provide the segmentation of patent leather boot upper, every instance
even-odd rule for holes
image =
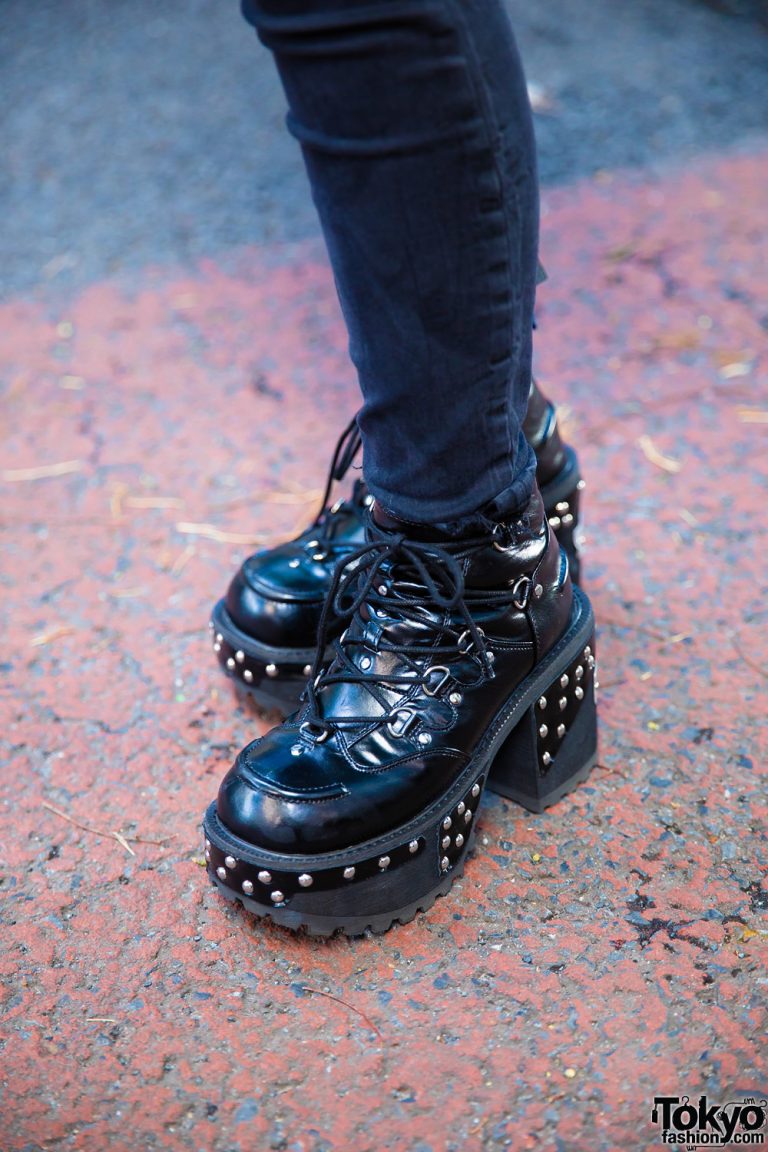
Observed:
[[[222,894],[260,917],[315,934],[381,932],[426,910],[461,875],[473,843],[477,812],[488,788],[536,812],[543,811],[587,777],[597,759],[595,622],[587,597],[571,584],[568,568],[536,492],[524,517],[513,523],[476,522],[470,532],[419,529],[380,514],[368,525],[367,540],[336,570],[321,622],[320,642],[299,711],[241,752],[203,820],[207,873]],[[324,647],[339,618],[347,624],[325,652]]]
[[[239,687],[253,693],[260,702],[287,712],[293,709],[314,658],[322,607],[337,563],[363,544],[365,512],[372,499],[361,479],[355,481],[351,498],[331,503],[332,485],[345,476],[361,444],[355,420],[350,423],[337,445],[330,471],[320,514],[302,535],[277,547],[259,551],[247,559],[232,580],[225,597],[215,606],[211,620],[212,643],[218,662]],[[557,427],[555,409],[533,382],[524,429],[537,454],[537,476],[550,523],[569,556],[573,580],[578,580],[578,556],[574,535],[577,524],[581,480],[574,451],[562,443]]]
[[[266,851],[309,854],[330,853],[383,834],[427,808],[463,772],[504,707],[566,631],[571,616],[573,593],[566,560],[550,527],[537,489],[523,517],[511,524],[485,524],[460,537],[445,539],[439,529],[418,532],[381,513],[368,524],[368,540],[336,572],[321,626],[321,641],[331,620],[344,619],[347,628],[332,644],[333,660],[326,668],[318,655],[299,712],[244,749],[222,783],[217,804],[217,821],[237,838]]]

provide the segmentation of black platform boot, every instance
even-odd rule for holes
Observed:
[[[430,906],[461,873],[472,838],[475,814],[486,786],[540,812],[588,775],[596,757],[594,622],[587,596],[574,587],[537,490],[522,520],[509,524],[482,522],[463,538],[445,538],[438,529],[403,524],[374,509],[367,542],[336,570],[321,619],[320,642],[302,705],[294,716],[242,750],[204,819],[208,869],[223,895],[290,928],[306,927],[311,933],[382,931]],[[331,642],[338,621],[344,621],[344,632]],[[328,641],[333,660],[323,664]]]
[[[263,706],[277,708],[285,715],[294,709],[314,659],[321,611],[337,563],[363,543],[366,507],[372,501],[362,480],[355,480],[351,497],[329,503],[334,483],[342,480],[352,464],[361,444],[355,419],[343,432],[334,454],[319,515],[308,529],[295,539],[274,548],[257,552],[246,560],[232,581],[226,596],[214,608],[210,625],[213,649],[221,666],[240,688],[252,693]],[[549,520],[570,560],[572,580],[578,582],[580,562],[574,533],[578,523],[580,492],[583,486],[575,451],[560,440],[554,407],[533,382],[524,430],[537,455],[537,478]]]

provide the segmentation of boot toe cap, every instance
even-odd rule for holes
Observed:
[[[305,853],[332,850],[339,845],[339,808],[348,794],[344,785],[334,777],[332,765],[327,756],[320,762],[302,741],[297,727],[284,725],[244,748],[220,786],[217,803],[218,816],[229,830],[250,844],[271,851]]]
[[[297,569],[290,568],[288,559],[281,563],[274,557],[263,558],[257,554],[244,563],[231,582],[224,600],[225,607],[232,621],[240,630],[265,644],[277,647],[310,647],[314,644],[328,578],[324,573],[309,572],[300,583],[296,578]]]

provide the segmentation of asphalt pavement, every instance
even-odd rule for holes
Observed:
[[[768,913],[766,504],[768,500],[768,154],[765,8],[748,0],[555,1],[513,7],[535,103],[543,182],[542,254],[550,275],[537,304],[536,367],[584,468],[584,582],[598,619],[600,760],[588,780],[540,817],[488,795],[472,820],[478,837],[464,875],[433,909],[383,936],[318,941],[265,924],[222,900],[206,878],[200,818],[237,751],[276,720],[239,699],[211,653],[209,610],[245,556],[302,528],[317,508],[330,448],[359,401],[333,284],[271,62],[230,1],[0,3],[3,96],[0,201],[0,635],[0,1149],[4,1152],[608,1152],[661,1148],[656,1096],[705,1101],[704,1111],[765,1094]]]
[[[318,235],[318,226],[305,182],[299,148],[284,129],[284,100],[271,59],[241,17],[236,0],[166,0],[161,6],[144,0],[71,0],[67,3],[4,0],[0,7],[0,75],[2,79],[0,182],[0,290],[5,298],[49,285],[66,290],[112,274],[133,274],[150,264],[190,266],[203,257],[245,244],[293,241]],[[619,5],[613,0],[553,0],[537,5],[514,0],[510,9],[536,103],[541,177],[544,186],[567,183],[605,169],[677,165],[706,151],[742,149],[768,128],[768,12],[762,0],[639,0]]]

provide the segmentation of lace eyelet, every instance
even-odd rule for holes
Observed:
[[[457,643],[457,647],[460,653],[464,655],[468,654],[471,650],[474,642],[471,631],[467,628],[459,637]],[[478,626],[477,633],[481,638],[485,637],[485,633],[483,629]]]
[[[417,714],[410,709],[406,708],[401,708],[396,711],[394,720],[390,720],[387,724],[387,728],[389,732],[393,737],[398,738],[404,737],[419,720]]]
[[[500,523],[494,525],[492,532],[492,540],[493,548],[498,551],[503,553],[512,550],[510,549],[515,546],[505,547],[497,541],[497,537],[501,536],[502,532],[507,530],[507,525]]]
[[[329,738],[330,732],[327,728],[323,728],[318,734],[313,729],[310,721],[304,721],[300,726],[300,733],[314,744],[322,744]]]
[[[435,686],[424,683],[423,688],[425,694],[430,697],[434,697],[445,685],[451,676],[450,670],[445,666],[430,666],[423,675],[427,677],[434,673],[442,673],[441,678]]]
[[[529,605],[533,581],[528,575],[522,575],[514,584],[512,590],[514,607],[523,612]],[[522,596],[519,594],[522,588]]]

